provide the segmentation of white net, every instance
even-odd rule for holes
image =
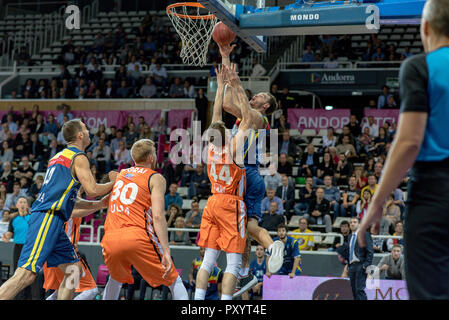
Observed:
[[[213,28],[217,22],[217,18],[209,13],[205,13],[203,8],[186,6],[184,5],[171,8],[168,15],[181,39],[182,43],[182,47],[180,55],[184,64],[199,66],[204,66],[207,62],[207,55]],[[197,16],[198,18],[196,19],[191,18],[190,16]],[[204,17],[209,16],[206,18],[200,18],[202,16]]]

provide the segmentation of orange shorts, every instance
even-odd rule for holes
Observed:
[[[246,245],[246,227],[247,221],[245,204],[243,200],[233,195],[219,194],[215,194],[209,198],[203,212],[200,230],[200,238],[198,242],[198,246],[224,251],[228,253],[243,253]]]
[[[155,287],[162,285],[168,286],[172,285],[177,278],[178,274],[174,265],[165,279],[162,278],[165,271],[162,267],[161,260],[163,255],[159,240],[156,235],[141,228],[133,227],[128,227],[117,230],[106,232],[102,240],[101,245],[103,249],[104,260],[111,277],[118,282],[131,284],[135,282],[131,272],[132,265],[142,277],[150,286]]]
[[[58,290],[62,282],[64,277],[64,273],[58,267],[54,267],[48,268],[45,262],[43,267],[44,275],[44,279],[45,279],[43,287],[46,291],[51,290]],[[79,287],[74,292],[83,292],[92,289],[96,288],[97,286],[94,280],[88,267],[87,262],[78,255],[78,257],[82,263],[83,271],[83,275],[80,280]]]

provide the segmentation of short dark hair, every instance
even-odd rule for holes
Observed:
[[[65,123],[64,124],[62,128],[62,133],[64,138],[67,143],[74,142],[77,138],[77,134],[83,130],[81,123],[82,123],[80,119],[73,119],[71,120],[70,120]]]
[[[280,223],[277,227],[277,230],[284,228],[286,231],[287,229],[286,225],[281,223],[281,225]]]
[[[349,222],[347,220],[343,220],[340,225],[340,227],[343,225],[347,225],[349,228]]]

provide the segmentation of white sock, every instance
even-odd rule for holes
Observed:
[[[195,293],[194,300],[205,300],[206,290],[204,289],[196,288]]]
[[[221,300],[232,300],[232,295],[230,295],[222,294],[221,296]]]
[[[240,277],[244,277],[248,276],[249,272],[249,268],[241,268],[239,273]]]
[[[73,299],[76,300],[94,300],[97,294],[98,294],[98,290],[97,288],[93,288],[82,292]]]
[[[189,300],[188,294],[186,289],[183,283],[181,278],[178,276],[174,283],[168,288],[170,289],[173,299],[174,300]]]
[[[122,288],[122,283],[118,282],[110,277],[105,287],[102,300],[118,300],[120,292],[121,286]]]
[[[50,296],[45,299],[47,300],[57,300],[57,298],[58,290],[55,290]]]

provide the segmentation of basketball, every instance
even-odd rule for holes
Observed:
[[[220,45],[228,45],[232,42],[233,42],[236,36],[236,34],[226,26],[223,22],[218,22],[215,26],[212,33],[212,36],[215,42]]]

